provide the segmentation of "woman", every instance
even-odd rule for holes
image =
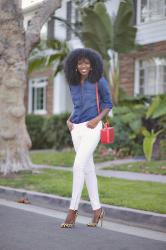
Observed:
[[[103,76],[103,63],[99,54],[94,50],[87,48],[75,49],[70,53],[65,62],[64,69],[67,80],[69,84],[70,91],[74,107],[74,110],[67,121],[67,125],[71,133],[73,143],[76,153],[76,155],[73,167],[73,182],[71,202],[65,222],[61,224],[61,228],[70,228],[74,226],[77,214],[79,202],[80,200],[83,187],[85,181],[93,211],[93,215],[92,222],[87,224],[87,226],[96,227],[99,221],[103,219],[104,213],[99,200],[97,181],[93,159],[93,153],[99,143],[100,137],[100,131],[102,127],[102,120],[105,115],[107,115],[112,107],[112,103],[108,84],[106,80]],[[98,86],[98,93],[101,112],[99,114],[96,101],[96,83]]]

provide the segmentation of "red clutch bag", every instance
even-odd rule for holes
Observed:
[[[114,128],[112,127],[110,127],[108,120],[105,124],[104,122],[104,126],[101,130],[100,135],[100,142],[103,144],[110,144],[114,143]],[[98,111],[99,114],[100,112],[99,102],[98,93],[98,86],[96,82],[96,99]]]

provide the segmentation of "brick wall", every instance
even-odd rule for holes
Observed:
[[[166,56],[166,41],[163,41],[161,42],[150,44],[143,46],[138,50],[134,52],[126,54],[121,54],[120,57],[120,84],[127,94],[132,95],[134,94],[134,80],[135,60],[138,59],[145,59],[150,58],[156,56]]]
[[[48,84],[46,88],[46,104],[47,116],[52,115],[53,111],[53,83],[52,79],[49,79],[50,78],[52,73],[51,69],[47,69],[49,70],[44,70],[36,72],[34,72],[29,76],[29,80],[30,78],[41,77],[46,77],[48,78]],[[27,87],[26,87],[24,100],[26,109],[26,113],[28,113],[28,84],[27,82]]]

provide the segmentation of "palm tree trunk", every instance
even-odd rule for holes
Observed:
[[[26,169],[31,169],[32,164],[29,158],[29,153],[28,151],[31,146],[31,141],[26,128],[25,121],[24,95],[27,84],[27,59],[34,46],[39,42],[40,32],[40,27],[42,27],[42,22],[48,18],[56,8],[60,7],[60,1],[49,0],[43,2],[43,7],[48,6],[43,10],[42,6],[32,23],[36,23],[36,27],[34,24],[26,33],[23,26],[23,15],[16,1],[6,0],[0,0],[0,171],[4,174]],[[41,13],[43,14],[43,19],[41,14]]]
[[[31,141],[27,132],[25,124],[24,92],[27,82],[27,63],[25,55],[25,32],[23,26],[23,17],[14,3],[12,7],[11,1],[1,1],[0,22],[1,26],[0,33],[0,70],[1,74],[0,75],[0,171],[7,175],[7,173],[24,169],[31,169],[31,163],[28,154],[28,150],[31,146]]]

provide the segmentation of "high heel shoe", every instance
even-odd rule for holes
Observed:
[[[97,219],[96,218],[96,222],[91,222],[86,225],[89,227],[97,227],[97,226],[100,220],[101,224],[101,228],[102,226],[103,220],[105,213],[105,212],[102,208],[101,211]]]
[[[69,223],[65,223],[65,222],[60,225],[61,228],[71,228],[75,226],[75,223],[78,213],[77,209],[76,211],[75,209],[75,213],[73,221]]]

